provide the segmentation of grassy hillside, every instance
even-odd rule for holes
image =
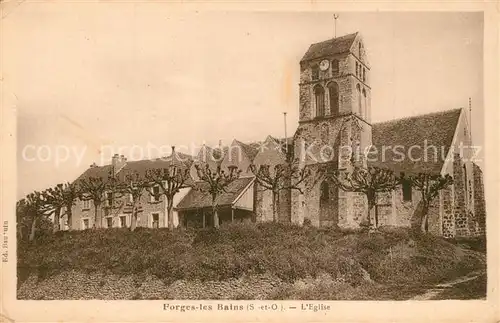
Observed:
[[[248,274],[268,274],[276,276],[287,282],[316,277],[321,274],[328,274],[337,281],[342,281],[344,288],[362,288],[365,294],[376,291],[366,286],[367,273],[379,293],[381,286],[416,285],[431,284],[462,275],[485,267],[484,257],[478,252],[467,250],[440,238],[429,236],[412,237],[406,229],[382,229],[380,233],[345,232],[281,224],[264,223],[256,225],[242,224],[223,227],[219,230],[182,230],[171,232],[165,229],[148,229],[140,228],[134,232],[123,229],[109,229],[66,232],[40,237],[35,244],[19,244],[18,249],[18,265],[20,282],[31,273],[36,273],[43,279],[60,272],[70,270],[107,272],[124,275],[135,274],[153,274],[168,283],[181,279],[188,280],[224,280]],[[295,295],[294,298],[322,298],[316,293],[332,293],[331,289],[322,291],[320,287],[303,295]],[[282,298],[290,297],[290,291],[283,290]],[[342,295],[342,291],[336,290],[336,295]]]

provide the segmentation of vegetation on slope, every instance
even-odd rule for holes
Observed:
[[[245,274],[270,274],[288,282],[325,273],[354,287],[366,284],[366,271],[376,284],[430,284],[453,278],[484,267],[484,259],[479,253],[461,248],[440,238],[427,235],[412,236],[407,229],[382,229],[377,233],[337,231],[273,223],[225,225],[218,230],[176,230],[139,228],[134,232],[124,229],[109,229],[63,232],[39,237],[36,243],[21,243],[18,247],[19,282],[32,272],[43,278],[67,270],[94,271],[109,272],[126,275],[133,274],[153,274],[168,283],[179,279],[194,280],[221,280],[240,277]]]

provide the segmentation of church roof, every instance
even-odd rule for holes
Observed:
[[[372,138],[373,146],[376,150],[372,150],[369,156],[369,165],[392,169],[397,175],[401,172],[410,173],[421,172],[440,173],[447,156],[449,150],[453,143],[454,136],[460,117],[461,109],[450,110],[383,122],[374,124],[372,128]],[[433,147],[437,148],[437,153],[434,153]],[[404,153],[403,159],[399,153]],[[420,147],[411,149],[411,147]]]
[[[316,43],[311,45],[301,60],[300,62],[319,58],[326,56],[344,53],[349,51],[358,33],[354,33],[331,39],[322,42]]]
[[[179,203],[176,207],[177,210],[197,209],[202,208],[207,208],[212,206],[212,196],[206,191],[208,188],[208,184],[200,181],[195,183],[194,186]],[[253,180],[253,177],[242,177],[234,181],[227,186],[224,192],[219,195],[216,200],[218,207],[229,206],[236,202],[237,199],[249,186]]]

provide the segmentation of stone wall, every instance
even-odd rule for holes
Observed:
[[[462,158],[457,154],[455,154],[453,162],[454,196],[454,207],[455,227],[455,231],[456,237],[460,237],[469,236],[468,215],[466,211],[466,201],[464,179],[463,165]]]
[[[17,293],[17,299],[50,300],[64,300],[91,299],[110,300],[143,299],[237,299],[243,296],[253,299],[264,299],[282,285],[282,281],[277,278],[264,275],[255,275],[223,281],[185,281],[181,280],[168,284],[154,276],[147,275],[139,276],[120,276],[113,274],[94,273],[88,274],[77,271],[69,271],[41,280],[35,275],[30,276],[20,284]]]
[[[475,235],[486,235],[486,211],[484,191],[483,174],[479,166],[473,163],[474,192],[474,210],[475,216],[477,223]]]

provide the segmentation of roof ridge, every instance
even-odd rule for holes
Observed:
[[[353,36],[357,35],[360,32],[358,31],[348,34],[346,34],[342,36],[330,38],[325,40],[310,44],[312,45],[310,46],[326,42],[335,40],[339,40]]]
[[[388,120],[374,123],[374,125],[380,125],[382,124],[396,122],[418,118],[431,116],[436,115],[449,113],[458,111],[464,109],[462,108],[454,108],[456,109],[452,109],[437,111],[431,112],[417,115],[404,117],[396,119]]]

